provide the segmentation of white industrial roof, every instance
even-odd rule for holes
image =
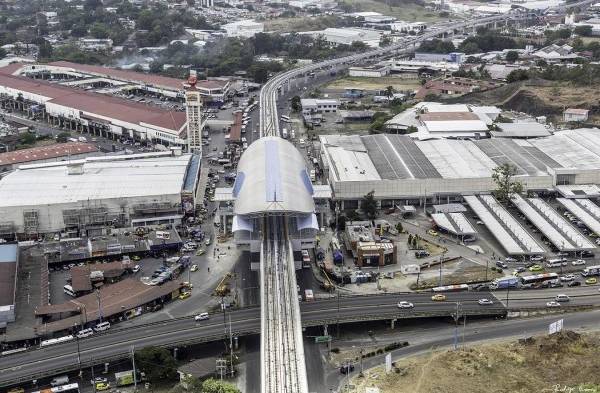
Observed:
[[[557,198],[557,201],[561,204],[578,218],[591,230],[596,234],[600,236],[600,222],[598,219],[598,214],[600,210],[597,205],[587,199],[583,200],[579,200],[562,198]]]
[[[424,124],[429,132],[487,132],[488,128],[485,122],[481,120],[467,120],[451,121],[453,120],[438,121],[432,120],[434,121],[423,121]]]
[[[487,177],[491,176],[492,171],[497,165],[476,146],[469,142],[450,140],[434,140],[428,141],[416,142],[420,149],[427,157],[443,178],[468,178]]]
[[[600,197],[600,186],[593,184],[585,184],[581,185],[558,185],[554,187],[563,197],[568,198],[596,198]]]
[[[121,157],[115,160],[78,160],[76,164],[70,164],[83,167],[81,174],[70,174],[67,165],[38,166],[27,169],[19,169],[0,180],[0,207],[23,206],[67,203],[116,198],[159,196],[181,193],[191,155],[186,154],[181,156],[144,158],[125,160]]]
[[[367,152],[353,151],[345,150],[344,148],[335,146],[328,148],[329,155],[331,159],[330,166],[331,170],[335,171],[336,177],[341,181],[357,181],[382,180]]]
[[[550,136],[551,134],[547,128],[543,124],[531,122],[521,122],[517,123],[496,123],[500,131],[492,131],[491,133],[493,137],[520,138],[524,137],[528,138],[535,137],[541,137]]]
[[[449,105],[432,102],[422,102],[415,105],[416,108],[423,109],[427,112],[431,113],[440,112],[470,112],[469,107],[465,104],[449,104]]]
[[[279,137],[264,137],[251,144],[242,156],[238,164],[238,170],[233,189],[233,195],[236,199],[234,205],[234,214],[239,215],[245,215],[269,212],[280,212],[313,213],[315,209],[313,198],[313,190],[303,157],[291,143]]]
[[[549,137],[531,140],[530,143],[551,157],[562,166],[566,168],[591,169],[596,169],[600,168],[600,129],[578,129],[576,130],[560,131]]]

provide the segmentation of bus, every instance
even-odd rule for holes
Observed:
[[[65,336],[51,339],[45,340],[40,343],[40,347],[45,347],[71,341],[74,339],[74,335],[69,335]]]
[[[600,265],[594,265],[596,266],[592,266],[584,268],[581,274],[585,277],[591,276],[600,275]]]
[[[288,137],[288,132],[286,128],[283,128],[282,131],[282,137],[283,139],[287,139]]]
[[[441,286],[432,288],[432,292],[449,292],[464,291],[468,291],[470,287],[466,284],[458,284],[456,285]]]
[[[43,389],[39,391],[31,392],[34,393],[78,393],[80,392],[78,383],[71,383],[69,384],[68,384],[57,386],[50,388]]]
[[[543,282],[549,281],[558,280],[560,276],[556,273],[542,273],[544,274],[539,274],[521,277],[521,284],[525,285],[528,284],[545,283]]]

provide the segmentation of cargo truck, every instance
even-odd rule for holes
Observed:
[[[499,289],[513,288],[517,287],[520,281],[520,277],[510,276],[506,276],[508,277],[505,277],[494,279],[490,285],[490,289],[496,290]]]

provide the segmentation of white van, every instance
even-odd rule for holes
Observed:
[[[59,376],[52,379],[50,383],[53,387],[64,385],[69,383],[69,377],[66,375],[62,375],[64,376]]]
[[[92,329],[90,328],[80,330],[77,334],[77,338],[85,338],[93,335],[94,333]]]
[[[105,331],[109,329],[110,327],[110,323],[106,321],[98,324],[94,327],[94,330],[97,332]]]
[[[195,321],[208,320],[209,318],[209,314],[206,312],[204,312],[200,314],[195,316]]]
[[[70,296],[75,297],[76,297],[76,295],[72,287],[73,286],[66,284],[63,288],[64,293],[65,293]]]

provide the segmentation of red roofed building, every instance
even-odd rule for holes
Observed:
[[[66,161],[70,159],[78,159],[97,154],[98,150],[95,145],[87,143],[75,142],[68,142],[46,146],[13,151],[0,154],[0,172],[9,171],[15,169],[20,165],[26,164],[61,161]]]
[[[179,79],[157,75],[100,66],[81,64],[64,61],[58,61],[43,65],[36,65],[34,69],[49,71],[51,72],[65,70],[71,72],[77,72],[99,77],[107,78],[125,82],[129,82],[142,85],[147,90],[168,96],[176,97],[183,94],[184,90],[183,85],[184,81]],[[196,84],[196,88],[200,93],[204,100],[208,102],[214,101],[219,102],[224,102],[229,94],[230,84],[230,80],[199,80]],[[31,66],[26,69],[30,72]]]

